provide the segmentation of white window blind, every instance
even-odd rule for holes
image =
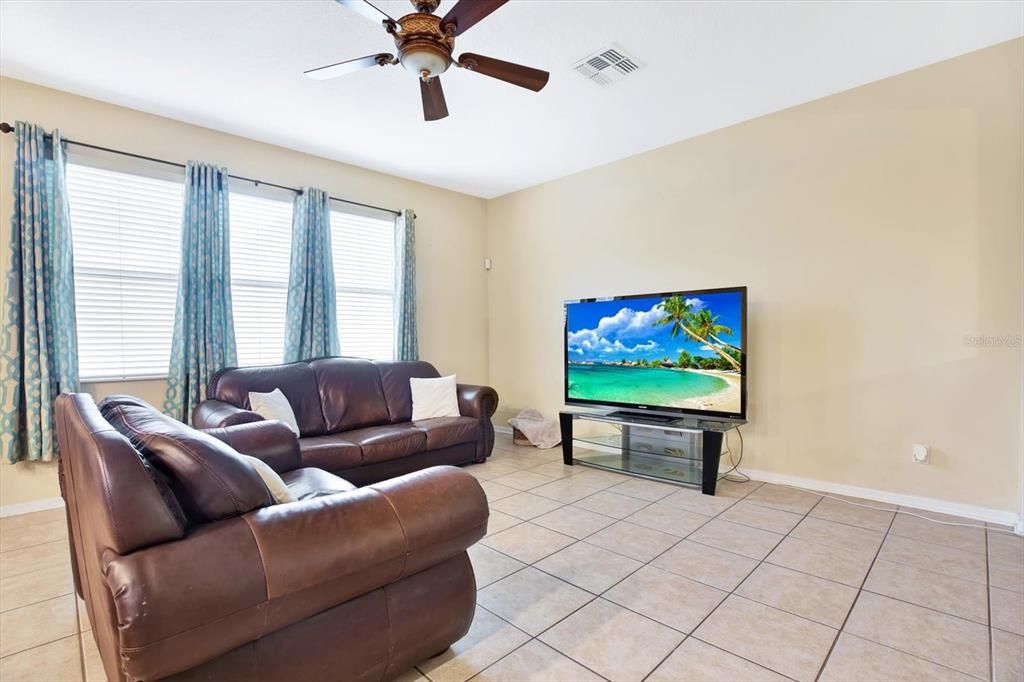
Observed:
[[[364,214],[335,209],[331,211],[332,252],[337,294],[337,312],[341,355],[391,361],[394,356],[394,288],[395,266],[394,219],[390,214]]]
[[[292,201],[231,192],[229,209],[230,222],[232,295],[234,324],[239,365],[246,366],[282,363],[284,347],[284,332],[290,260]]]
[[[166,180],[69,163],[66,171],[73,246],[80,377],[82,381],[167,376],[176,303],[180,245],[183,181]]]

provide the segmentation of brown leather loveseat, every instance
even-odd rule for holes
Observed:
[[[472,475],[452,467],[439,467],[361,488],[320,469],[303,467],[296,439],[282,422],[272,421],[225,427],[213,435],[188,428],[135,398],[117,395],[96,405],[88,394],[65,394],[57,399],[56,415],[61,453],[60,482],[66,504],[76,589],[84,599],[106,675],[112,681],[168,679],[179,680],[357,681],[390,679],[449,646],[467,632],[475,609],[475,580],[466,549],[485,534],[488,512],[484,493]],[[238,453],[260,458],[279,474],[296,501],[278,503],[253,464]]]
[[[207,384],[207,400],[196,407],[191,420],[197,429],[213,429],[263,420],[261,416],[249,410],[249,393],[282,390],[294,411],[300,432],[299,445],[303,466],[317,467],[339,475],[360,486],[436,465],[459,465],[483,461],[491,454],[495,433],[490,419],[497,407],[498,396],[491,387],[458,384],[459,416],[412,422],[411,378],[434,378],[440,375],[433,365],[424,361],[384,362],[338,357],[268,366],[222,369]]]

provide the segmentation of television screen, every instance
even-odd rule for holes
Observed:
[[[745,418],[745,339],[746,287],[586,300],[565,303],[565,401],[571,404],[592,404],[707,415]]]

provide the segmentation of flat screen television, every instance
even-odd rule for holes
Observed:
[[[652,413],[740,419],[746,419],[746,286],[571,301],[565,303],[564,383],[566,404],[613,407]]]

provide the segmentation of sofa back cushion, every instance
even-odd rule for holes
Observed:
[[[78,572],[83,576],[85,553],[91,553],[90,559],[97,559],[102,549],[109,548],[123,555],[145,547],[184,537],[187,522],[178,502],[166,480],[125,437],[104,419],[90,394],[61,394],[56,401],[56,418],[61,460],[62,493],[65,497]]]
[[[238,453],[225,443],[209,435],[193,429],[161,413],[140,399],[129,396],[111,396],[100,403],[100,412],[112,426],[128,438],[137,449],[166,476],[175,495],[190,520],[195,523],[204,523],[239,515],[275,503],[271,493],[255,469]]]
[[[441,375],[432,364],[424,361],[402,361],[398,362],[376,362],[389,412],[391,423],[407,422],[412,419],[412,401],[410,383],[410,378],[437,378]]]
[[[309,363],[316,378],[327,432],[332,433],[389,423],[389,412],[377,367],[372,361],[354,358],[324,358]]]
[[[208,386],[207,392],[209,398],[223,401],[244,409],[250,409],[249,392],[269,393],[278,388],[286,396],[294,414],[302,437],[321,435],[328,433],[324,418],[317,378],[309,363],[304,362],[256,367],[234,368],[223,370],[213,377]]]

